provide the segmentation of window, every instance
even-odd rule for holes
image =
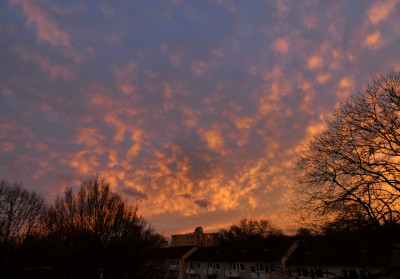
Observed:
[[[366,270],[360,270],[359,273],[360,273],[360,277],[364,279],[364,278],[368,278],[368,275]]]
[[[173,259],[172,261],[172,265],[177,265],[178,267],[179,263],[179,260],[177,259]]]
[[[267,270],[269,273],[273,273],[276,272],[276,268],[275,264],[270,264],[266,265]]]
[[[219,270],[220,268],[219,263],[215,263],[209,262],[208,265],[208,269],[213,270],[213,269],[215,270]]]
[[[190,263],[190,269],[200,269],[200,263]]]
[[[297,276],[300,277],[308,277],[308,273],[309,275],[307,268],[302,268],[298,267],[297,270]]]
[[[264,272],[265,268],[264,270],[264,264],[257,264],[256,267],[257,272]]]
[[[357,273],[357,271],[355,270],[342,270],[344,277],[344,278],[349,279],[356,279],[358,278]]]
[[[232,271],[236,271],[236,264],[231,264],[231,269]]]
[[[241,271],[245,271],[245,267],[244,264],[240,263],[239,265],[238,263],[239,270]]]

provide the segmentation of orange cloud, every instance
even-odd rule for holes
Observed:
[[[373,4],[370,8],[368,12],[368,16],[370,20],[373,24],[377,24],[383,20],[385,20],[395,8],[395,7],[399,1],[397,0],[390,0],[388,1],[380,1]]]
[[[375,49],[381,46],[383,43],[381,36],[379,31],[376,32],[372,34],[367,35],[367,36],[364,41],[364,46],[365,44],[368,48]]]
[[[331,76],[331,74],[329,73],[323,73],[325,74],[320,74],[317,76],[317,80],[320,84],[324,84]]]
[[[84,143],[88,146],[93,146],[95,147],[99,145],[99,141],[103,140],[104,138],[103,136],[97,129],[93,128],[81,128],[77,137],[77,142],[80,144]]]
[[[339,83],[339,88],[346,88],[353,87],[353,83],[352,78],[348,77],[344,77]]]
[[[203,129],[199,129],[198,132],[202,140],[206,142],[209,149],[219,153],[221,153],[224,146],[224,139],[220,131],[219,130],[214,128],[215,129],[208,129],[210,130]]]
[[[321,122],[316,122],[309,125],[306,129],[307,132],[309,136],[314,136],[321,133],[326,130],[327,126],[325,121]]]
[[[231,118],[234,124],[238,129],[243,130],[249,129],[255,122],[256,120],[250,117],[239,117],[235,115],[234,114]]]
[[[104,118],[105,122],[112,124],[115,128],[116,129],[116,133],[114,136],[114,141],[117,142],[121,142],[123,139],[127,131],[127,127],[123,121],[119,119],[117,115],[113,113],[109,112]]]
[[[287,52],[288,50],[288,43],[285,39],[281,38],[277,40],[276,40],[274,44],[275,49],[280,52]]]
[[[318,68],[322,67],[324,63],[323,59],[319,56],[315,56],[311,57],[308,61],[308,67],[312,69]]]

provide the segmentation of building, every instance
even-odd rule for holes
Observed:
[[[204,233],[202,227],[197,227],[193,233],[182,234],[172,235],[172,246],[175,247],[193,245],[195,245],[201,248],[204,247],[218,246],[219,242],[218,233]]]
[[[399,278],[400,265],[398,257],[400,250],[399,245],[384,238],[376,238],[372,237],[364,238],[361,236],[346,235],[342,237],[314,237],[301,241],[298,247],[287,261],[288,278],[293,279],[301,279],[305,278],[316,279],[320,278],[325,279],[341,278],[348,279],[385,278]]]
[[[158,261],[159,264],[163,265],[163,272],[165,276],[161,278],[176,279],[187,279],[186,272],[186,260],[188,256],[189,256],[199,248],[196,246],[182,246],[178,247],[169,247],[159,248],[154,251],[155,257]]]
[[[275,279],[287,277],[285,263],[288,257],[294,250],[296,243],[287,239],[270,239],[272,240],[247,241],[230,245],[211,247],[200,248],[187,258],[186,271],[187,278],[194,279],[246,278]]]

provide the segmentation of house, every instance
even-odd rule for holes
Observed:
[[[200,248],[187,258],[187,265],[186,272],[187,278],[194,279],[241,278],[255,278],[270,279],[285,278],[286,271],[285,266],[285,262],[289,256],[288,251],[293,252],[294,242],[286,238],[278,238],[274,239],[252,241],[240,242],[222,246]]]
[[[176,247],[179,246],[196,245],[199,247],[206,247],[215,246],[219,245],[219,240],[218,233],[204,233],[202,227],[197,227],[193,233],[182,234],[172,235],[172,246]]]
[[[398,245],[382,237],[367,235],[360,235],[344,234],[333,236],[315,236],[304,240],[300,242],[298,247],[287,261],[288,278],[298,279],[307,278],[315,279],[320,278],[328,279],[333,278],[357,279],[360,278],[397,278],[394,273],[398,272],[399,265],[398,258],[396,261],[394,256],[399,255]]]
[[[186,260],[188,256],[189,256],[199,248],[193,245],[191,246],[169,247],[159,248],[154,251],[155,258],[159,259],[159,263],[163,265],[164,272],[165,274],[164,278],[169,279],[183,279],[187,278],[185,273],[186,269]]]

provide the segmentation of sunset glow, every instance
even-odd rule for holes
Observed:
[[[179,1],[89,1],[8,0],[0,2],[0,62],[0,179],[22,182],[25,187],[43,194],[50,202],[66,187],[77,189],[81,178],[97,173],[106,178],[123,198],[139,207],[139,211],[159,232],[167,235],[191,231],[198,225],[209,231],[225,227],[244,217],[267,218],[280,228],[290,228],[292,216],[288,212],[293,195],[291,188],[296,165],[296,153],[308,137],[325,129],[325,120],[341,100],[351,95],[377,73],[385,74],[400,69],[400,1]]]

